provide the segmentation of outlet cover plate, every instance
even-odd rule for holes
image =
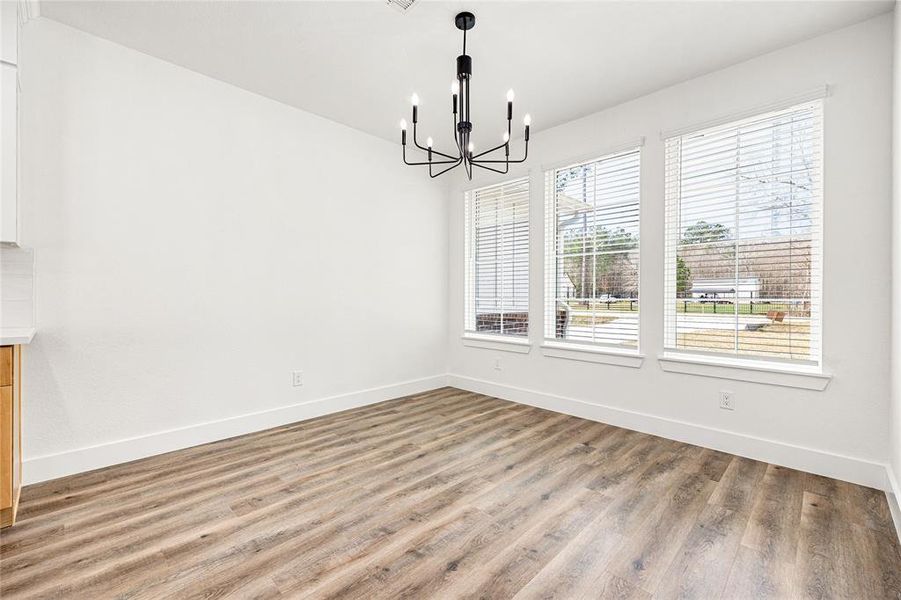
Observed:
[[[730,391],[720,391],[720,408],[726,410],[735,410],[734,397],[734,393]]]

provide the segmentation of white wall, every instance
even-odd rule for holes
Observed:
[[[25,478],[34,481],[440,385],[446,369],[446,236],[444,192],[420,172],[403,167],[395,145],[44,19],[26,25],[21,39],[23,244],[36,250],[38,335],[25,354]],[[291,387],[293,369],[304,370],[305,386]]]
[[[891,99],[892,15],[885,15],[734,66],[534,135],[528,169],[532,179],[531,218],[531,353],[515,354],[462,346],[460,339],[463,323],[463,186],[449,192],[449,360],[451,383],[760,458],[882,487],[889,448],[889,379],[891,263],[889,249],[891,242]],[[820,392],[662,372],[656,358],[663,346],[663,146],[659,133],[777,102],[829,83],[833,93],[825,100],[825,147],[824,368],[835,376],[826,391]],[[647,138],[642,153],[641,350],[648,356],[640,370],[544,357],[537,346],[542,338],[543,192],[541,165],[596,154],[642,137]],[[718,409],[718,391],[734,390],[737,407],[732,413]],[[502,357],[502,371],[494,370],[494,359]],[[499,178],[485,178],[473,183],[483,185]]]

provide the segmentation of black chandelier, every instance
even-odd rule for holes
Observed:
[[[413,144],[420,150],[427,153],[427,161],[415,162],[408,161],[406,155],[407,120],[400,120],[404,164],[415,166],[428,166],[430,177],[434,178],[462,165],[469,179],[472,180],[473,166],[503,174],[508,172],[510,164],[522,163],[527,159],[531,118],[527,113],[524,118],[524,133],[525,149],[523,158],[516,160],[510,160],[510,143],[514,93],[512,89],[507,92],[507,129],[503,136],[503,142],[497,146],[476,154],[471,136],[473,128],[470,116],[470,85],[472,74],[472,59],[466,52],[466,32],[475,26],[475,16],[469,12],[462,12],[455,16],[455,26],[463,32],[463,54],[457,57],[457,76],[452,85],[454,128],[454,135],[457,148],[455,154],[447,154],[434,149],[431,136],[427,139],[426,146],[422,146],[417,139],[418,105],[419,99],[415,92],[411,99],[412,107]],[[503,149],[505,156],[503,160],[489,157],[492,153]],[[461,100],[458,104],[458,97],[462,93]]]

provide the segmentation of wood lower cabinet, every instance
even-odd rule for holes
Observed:
[[[14,524],[21,486],[21,364],[22,346],[0,346],[0,527],[6,527]]]

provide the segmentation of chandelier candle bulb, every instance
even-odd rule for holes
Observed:
[[[432,137],[428,137],[427,140],[427,147],[430,148],[433,146],[433,141]]]

